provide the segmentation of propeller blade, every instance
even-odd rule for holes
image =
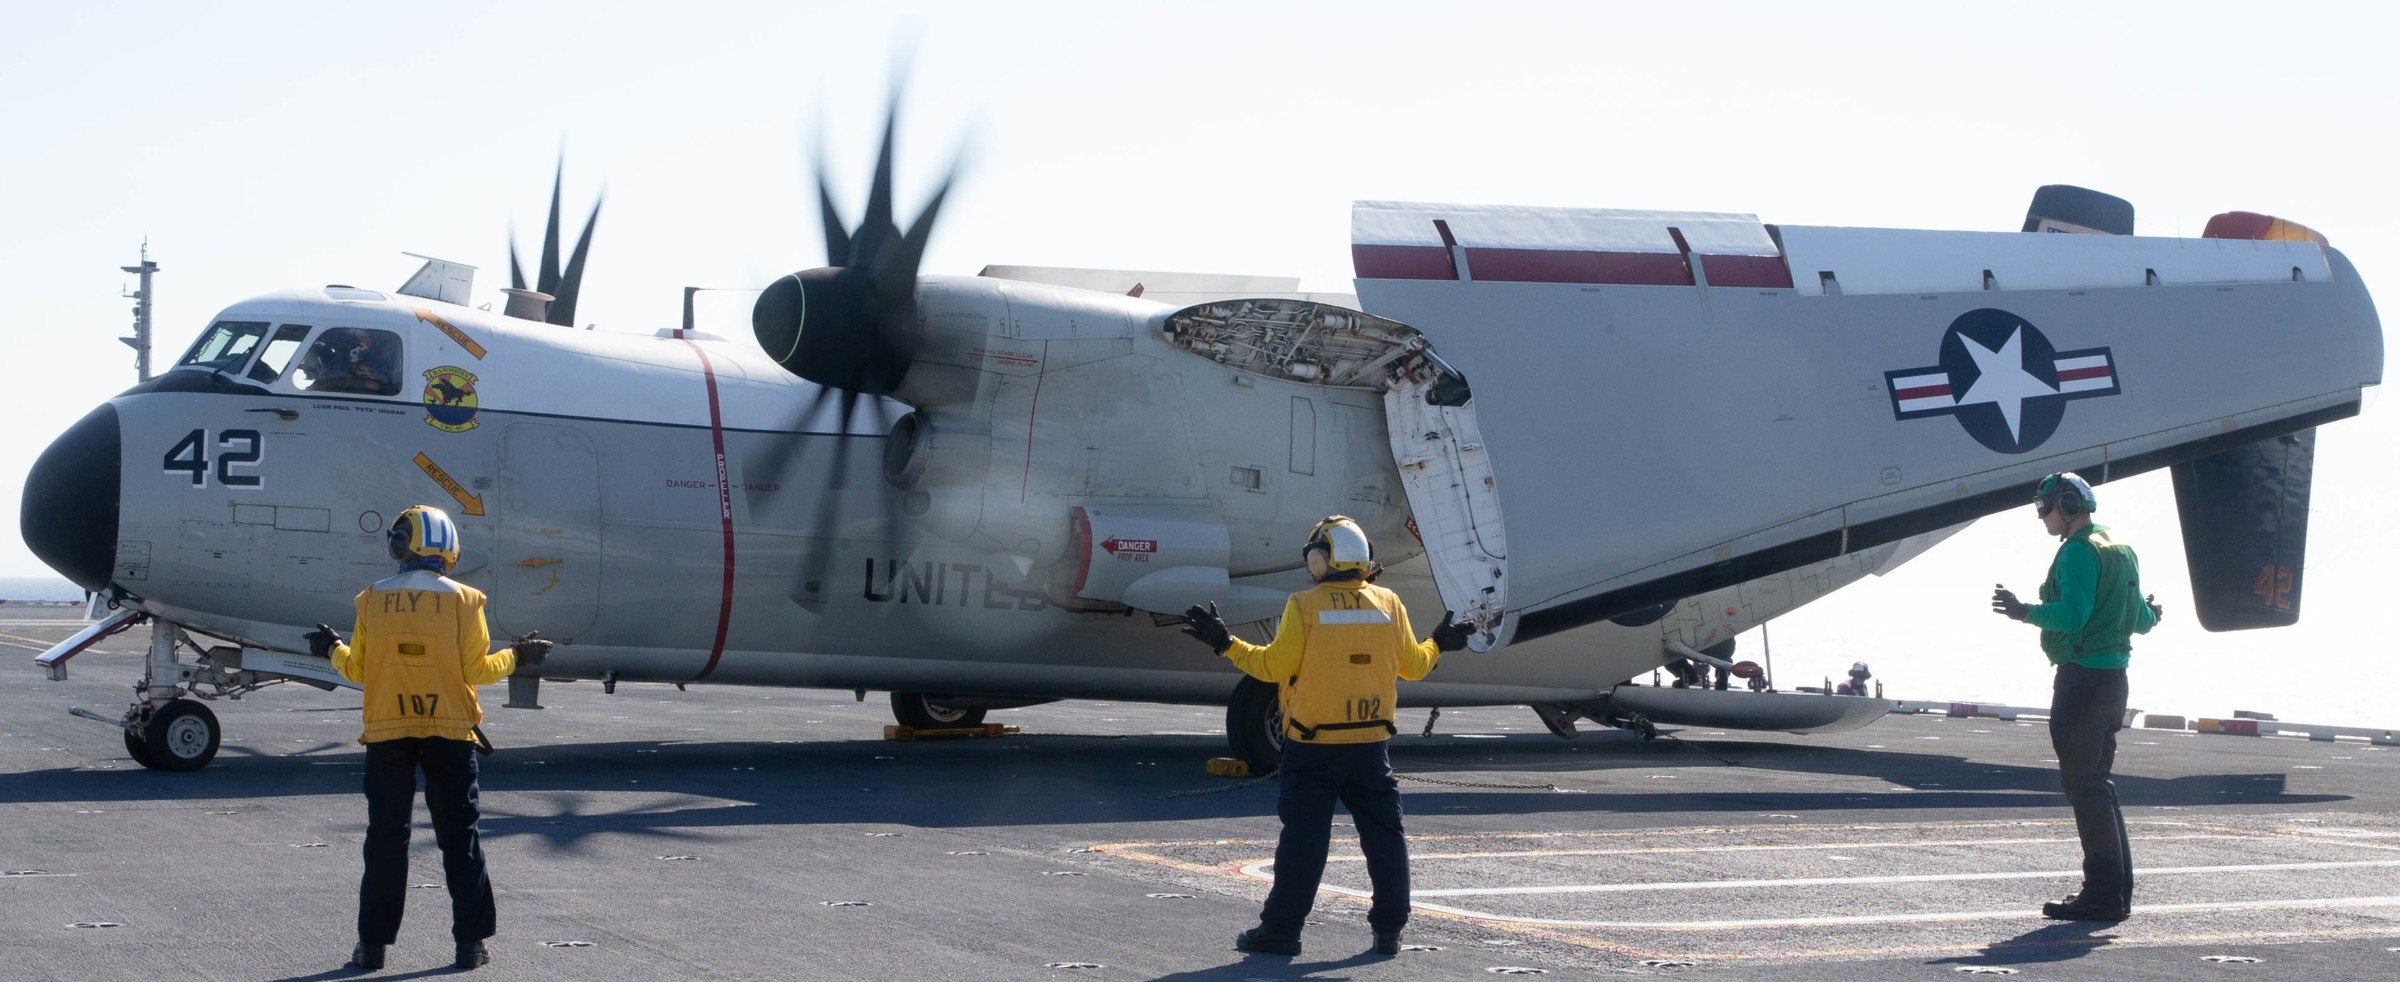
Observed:
[[[555,297],[559,273],[560,202],[563,185],[563,154],[554,175],[553,193],[548,213],[537,290]]]
[[[811,528],[812,549],[800,565],[796,595],[809,593],[811,584],[816,584],[820,595],[835,547],[835,528],[839,517],[841,492],[846,486],[846,468],[851,440],[847,432],[860,398],[869,398],[851,390],[841,390],[838,426],[829,473],[820,490],[818,514]]]
[[[896,89],[887,111],[887,117],[865,214],[859,226],[852,232],[853,248],[852,265],[873,264],[897,236],[892,189],[896,122],[899,108],[899,95]]]
[[[576,306],[591,241],[603,198],[595,197],[595,203],[558,283],[546,320],[552,324],[573,327]]]
[[[510,265],[512,288],[521,290],[526,289],[526,284],[514,242],[513,222],[509,237],[510,242],[509,247]]]
[[[824,178],[826,168],[821,157],[817,169],[819,176],[817,187],[819,194],[822,221],[826,242],[825,263],[830,266],[845,266],[852,261],[852,240],[833,202],[830,189]]]
[[[758,473],[776,483],[788,486],[792,483],[785,478],[787,470],[798,462],[807,441],[805,428],[828,399],[833,398],[838,390],[820,385],[817,392],[784,429],[784,438],[771,445],[758,461]]]

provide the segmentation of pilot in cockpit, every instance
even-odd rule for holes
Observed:
[[[398,393],[394,346],[387,340],[379,342],[377,335],[382,333],[349,328],[335,328],[325,332],[311,346],[298,368],[309,380],[306,388],[312,391],[390,395]]]

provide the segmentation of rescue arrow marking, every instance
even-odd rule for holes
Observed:
[[[448,336],[479,361],[486,356],[486,349],[462,331],[439,316],[420,308],[412,308],[416,316],[421,320],[431,324]]]
[[[438,485],[459,503],[463,515],[480,516],[485,515],[482,496],[469,494],[464,487],[430,459],[424,452],[418,452],[413,461]]]

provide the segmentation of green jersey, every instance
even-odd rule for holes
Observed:
[[[2039,595],[2042,602],[2026,609],[2026,621],[2042,629],[2041,647],[2051,663],[2108,669],[2128,666],[2131,634],[2146,633],[2156,624],[2156,617],[2144,599],[2139,583],[2138,560],[2131,546],[2114,542],[2104,526],[2088,525],[2068,535],[2058,549]]]

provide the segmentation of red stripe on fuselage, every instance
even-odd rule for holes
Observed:
[[[2112,374],[2112,370],[2106,366],[2059,371],[2056,375],[2061,382],[2097,378],[2106,378]]]
[[[1951,394],[1951,387],[1946,385],[1941,385],[1910,388],[1895,390],[1894,397],[1899,400],[1907,400],[1937,396],[1946,396]]]
[[[689,681],[701,681],[711,674],[721,658],[727,638],[734,595],[735,545],[728,466],[723,433],[719,393],[712,365],[704,350],[678,330],[675,336],[691,347],[699,358],[704,377],[708,402],[723,543],[722,583],[719,616],[708,660],[701,670]]]

